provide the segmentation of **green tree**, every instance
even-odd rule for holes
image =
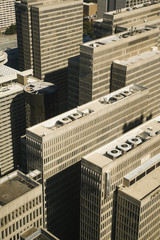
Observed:
[[[83,33],[86,35],[91,36],[89,37],[93,38],[93,23],[88,21],[84,21],[83,26]]]
[[[6,35],[12,35],[16,33],[16,25],[13,24],[7,28],[5,32]]]

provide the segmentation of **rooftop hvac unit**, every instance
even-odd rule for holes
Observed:
[[[113,95],[112,98],[117,100],[118,101],[124,98],[124,96],[120,94],[115,94],[117,95]]]
[[[132,138],[127,140],[128,144],[129,143],[134,147],[135,147],[142,143],[142,139],[139,137],[134,137]]]
[[[73,121],[68,117],[65,117],[61,119],[56,122],[56,125],[61,126],[62,126],[71,122]]]
[[[68,116],[70,118],[73,120],[74,120],[78,119],[82,117],[82,114],[77,112],[74,113]]]
[[[132,149],[132,146],[130,144],[126,143],[123,143],[119,145],[118,144],[117,149],[118,149],[122,151],[124,153],[125,153]]]
[[[132,95],[132,92],[126,90],[126,91],[121,92],[121,94],[125,97]]]
[[[106,152],[106,156],[114,160],[122,155],[122,152],[120,150],[116,149],[112,149],[112,150]]]

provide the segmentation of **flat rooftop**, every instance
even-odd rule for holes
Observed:
[[[28,178],[24,175],[18,171],[16,171],[12,173],[7,175],[4,177],[0,178],[0,207],[1,207],[13,201],[24,194],[30,191],[34,188],[38,186],[39,186],[39,184]]]
[[[57,88],[53,83],[46,82],[40,81],[36,81],[34,82],[33,82],[29,84],[27,84],[24,88],[25,91],[29,93],[36,94],[36,95],[39,94],[45,94],[43,95],[55,92]]]
[[[155,50],[149,51],[143,53],[132,57],[121,61],[117,60],[114,61],[115,63],[126,66],[134,64],[139,64],[140,61],[149,60],[149,62],[151,58],[156,56],[160,57],[160,50],[156,49]]]
[[[157,168],[153,171],[132,185],[128,187],[121,187],[120,190],[121,191],[134,198],[138,200],[141,200],[148,196],[148,194],[152,193],[155,190],[160,187],[160,167],[158,168]]]
[[[91,113],[92,114],[96,114],[107,109],[108,112],[112,110],[114,106],[116,108],[118,102],[122,102],[136,94],[137,94],[147,89],[133,84],[118,90],[99,99],[88,103],[76,108],[57,116],[38,124],[32,127],[27,129],[27,131],[30,131],[35,134],[42,137],[50,134],[57,130],[57,129],[62,128],[67,125],[67,127],[73,127],[75,122],[78,123],[79,120],[79,123],[83,122],[85,116],[86,120],[88,115],[89,117]]]
[[[143,124],[124,134],[122,136],[98,149],[83,157],[84,159],[85,160],[101,168],[106,167],[107,165],[108,169],[110,167],[110,163],[113,164],[117,164],[118,159],[119,159],[124,156],[127,157],[127,153],[131,152],[133,148],[131,144],[132,144],[133,141],[129,141],[135,139],[141,140],[139,144],[143,144],[143,142],[150,141],[153,137],[158,135],[159,133],[160,135],[160,116],[157,117]],[[121,151],[119,155],[113,159],[111,157],[112,151],[115,152],[113,151],[117,150],[117,152]],[[125,154],[123,154],[123,149],[124,151],[123,145],[125,145],[126,143],[127,142],[127,145],[128,149],[127,149]]]
[[[1,83],[1,78],[6,77],[10,75],[14,75],[16,79],[17,73],[21,73],[19,71],[9,67],[5,65],[0,65],[0,81]]]
[[[32,227],[21,235],[23,239],[28,240],[60,240],[57,238],[45,229],[37,229],[34,227]]]
[[[138,28],[138,27],[132,31],[127,31],[113,35],[105,37],[88,42],[83,44],[82,46],[87,46],[91,48],[96,48],[101,47],[105,45],[108,45],[112,43],[116,43],[123,40],[128,41],[132,39],[133,41],[138,36],[142,36],[142,34],[149,32],[148,35],[150,34],[150,31],[157,31],[158,33],[158,28],[156,29],[151,26],[143,26]]]

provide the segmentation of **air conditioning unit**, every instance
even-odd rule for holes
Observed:
[[[113,95],[112,98],[116,99],[118,101],[124,98],[124,96],[123,95],[119,93],[120,94]]]
[[[124,153],[125,153],[132,149],[132,146],[130,144],[126,143],[121,143],[123,144],[118,145],[116,148],[120,150]]]
[[[106,152],[106,156],[114,160],[122,155],[122,152],[119,150],[115,148],[115,149],[110,150]]]
[[[121,94],[125,97],[132,95],[132,92],[126,90],[126,91],[121,92]]]
[[[61,125],[62,126],[71,122],[73,121],[68,117],[65,117],[61,119],[56,122],[56,125],[60,126]]]
[[[131,144],[134,148],[135,147],[142,143],[142,139],[139,137],[134,137],[129,139],[128,138],[127,143]]]
[[[68,116],[70,118],[73,120],[74,120],[78,119],[82,117],[82,114],[77,112],[74,113]]]

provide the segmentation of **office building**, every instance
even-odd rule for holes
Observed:
[[[149,100],[148,113],[147,115],[148,119],[160,114],[159,100],[157,99],[160,99],[160,70],[159,72],[160,66],[160,51],[156,48],[153,47],[152,51],[148,51],[138,55],[121,61],[113,61],[112,67],[111,86],[111,91],[114,91],[123,87],[134,83],[134,84],[138,84],[149,89]]]
[[[26,126],[30,126],[33,124],[39,123],[40,121],[45,120],[55,115],[57,111],[56,108],[56,88],[53,84],[41,81],[31,76],[33,72],[32,70],[27,70],[23,72],[18,71],[2,64],[0,67],[0,133],[0,176],[5,174],[15,169],[21,165],[21,137],[25,134]],[[24,85],[26,85],[25,90],[25,94],[24,91]]]
[[[128,11],[130,11],[133,9],[131,8],[142,7],[143,5],[147,6],[151,4],[152,3],[156,3],[160,1],[156,0],[152,0],[154,1],[148,0],[98,0],[98,10],[97,14],[98,18],[103,18],[103,14],[107,12],[109,12],[115,10],[121,10],[123,8],[128,8]]]
[[[133,35],[128,32],[124,32],[120,35],[118,34],[85,43],[80,46],[80,56],[79,79],[79,105],[83,104],[89,101],[94,100],[110,92],[110,87],[112,64],[113,60],[123,60],[150,50],[152,46],[157,46],[159,34],[159,28],[145,27],[140,30],[135,31]]]
[[[59,108],[59,112],[66,108],[67,102],[67,75],[68,59],[79,54],[79,46],[82,42],[83,4],[81,0],[61,1],[50,0],[41,1],[43,0],[35,1],[26,0],[16,4],[16,11],[17,29],[20,70],[23,70],[32,68],[36,78],[54,83],[58,88],[58,93],[59,95],[58,100],[60,105]]]
[[[105,36],[114,34],[120,32],[125,31],[132,28],[145,25],[149,25],[156,21],[158,21],[160,26],[159,14],[160,8],[160,3],[155,4],[144,7],[138,7],[135,9],[128,11],[126,10],[128,9],[123,9],[119,12],[115,11],[110,12],[103,15],[103,21],[102,25],[103,31],[102,35]]]
[[[37,228],[33,227],[31,228],[21,235],[20,240],[34,240],[38,239],[47,240],[61,240],[57,238],[50,233],[45,229],[39,228],[41,229],[35,229]]]
[[[1,75],[0,80],[0,176],[5,174],[18,167],[20,163],[21,156],[20,151],[20,141],[21,135],[25,135],[25,104],[23,90],[23,86],[16,81],[17,77],[17,71],[4,65],[0,66]]]
[[[24,89],[25,95],[26,115],[26,127],[29,127],[46,120],[56,115],[57,115],[57,88],[54,84],[46,82],[36,81],[25,85]]]
[[[0,0],[0,31],[4,30],[12,24],[15,24],[16,20],[15,19],[15,0]]]
[[[160,166],[159,165],[160,159],[152,161],[152,159],[148,165],[148,160],[160,152],[159,146],[160,140],[160,117],[157,117],[127,133],[122,136],[82,158],[81,163],[81,178],[80,211],[80,239],[85,240],[95,239],[96,240],[108,239],[132,239],[130,238],[118,238],[118,235],[114,238],[115,224],[115,212],[117,187],[123,183],[123,177],[137,167],[142,168],[141,164],[147,165],[148,169]],[[120,226],[121,231],[125,230]]]
[[[37,183],[36,181],[32,180],[19,171],[15,171],[4,177],[0,178],[0,193],[1,191],[0,198],[0,240],[20,240],[20,234],[28,229],[33,226],[38,228],[43,226],[43,218],[42,211],[43,213],[42,204],[42,188],[41,184]]]
[[[143,122],[145,118],[147,110],[148,94],[148,90],[139,86],[131,85],[108,95],[103,98],[94,101],[62,114],[49,120],[31,127],[26,130],[26,147],[28,171],[31,170],[38,169],[43,172],[43,184],[47,208],[45,212],[46,222],[47,229],[60,238],[67,239],[77,239],[79,231],[79,201],[80,167],[79,162],[82,156],[90,152],[121,135],[122,133]]]
[[[139,179],[129,187],[123,186],[119,187],[117,197],[116,222],[116,231],[115,238],[116,240],[125,239],[141,240],[144,239],[153,239],[158,240],[159,238],[160,220],[159,222],[160,214],[160,168],[158,167],[154,170],[153,169],[156,165],[147,169],[144,168],[148,167],[143,165],[141,169],[137,168],[127,176],[129,178],[133,176]],[[151,160],[156,162],[159,167],[160,164],[160,153]]]

